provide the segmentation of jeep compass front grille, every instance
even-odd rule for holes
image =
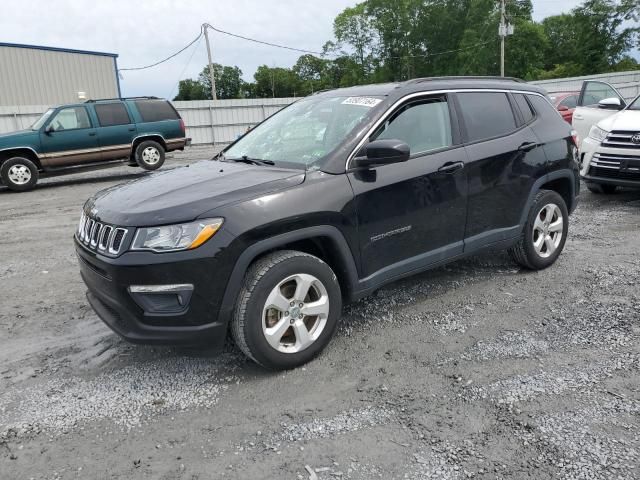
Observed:
[[[128,229],[110,225],[99,222],[88,216],[83,211],[76,234],[77,239],[86,247],[94,251],[111,255],[118,255],[123,247],[124,241],[128,233]]]

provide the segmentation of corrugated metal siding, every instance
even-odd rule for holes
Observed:
[[[543,88],[551,93],[557,92],[580,91],[582,84],[585,80],[598,80],[606,82],[615,87],[626,100],[631,100],[640,94],[640,71],[629,71],[578,77],[530,82]]]
[[[0,105],[33,105],[71,103],[78,101],[78,92],[86,92],[88,98],[109,98],[118,97],[118,86],[114,58],[109,56],[84,54],[37,49],[0,46]]]

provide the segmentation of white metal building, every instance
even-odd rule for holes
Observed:
[[[121,96],[117,66],[117,54],[18,44],[0,43],[0,106],[43,105],[51,105],[76,102],[93,98],[112,98]]]

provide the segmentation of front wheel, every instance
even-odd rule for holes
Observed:
[[[159,169],[163,164],[165,160],[165,151],[162,145],[152,140],[142,141],[136,148],[135,153],[135,160],[140,167],[146,170],[151,171]]]
[[[508,251],[515,262],[528,269],[537,270],[547,268],[555,262],[564,248],[568,232],[569,215],[564,199],[555,191],[541,190],[536,196],[532,205],[521,237],[517,244]]]
[[[2,181],[10,190],[17,191],[24,191],[32,189],[37,183],[39,174],[37,166],[33,162],[27,158],[21,157],[14,157],[7,160],[0,165],[0,177]]]
[[[332,269],[319,258],[299,251],[280,251],[268,255],[254,263],[248,271],[236,304],[231,330],[234,341],[246,355],[264,367],[275,370],[291,369],[307,363],[322,351],[333,336],[342,308],[340,285]]]

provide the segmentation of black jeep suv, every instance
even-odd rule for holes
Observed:
[[[405,83],[364,86],[322,92],[303,99],[280,111],[224,150],[218,157],[102,191],[86,202],[74,241],[90,304],[109,327],[129,341],[141,343],[223,346],[228,330],[241,350],[261,365],[276,369],[292,368],[310,360],[324,348],[334,334],[343,302],[361,298],[387,283],[490,248],[509,249],[515,261],[529,269],[543,269],[553,264],[566,244],[569,214],[575,209],[579,185],[577,151],[569,128],[540,89],[512,79],[455,77],[413,80]]]

